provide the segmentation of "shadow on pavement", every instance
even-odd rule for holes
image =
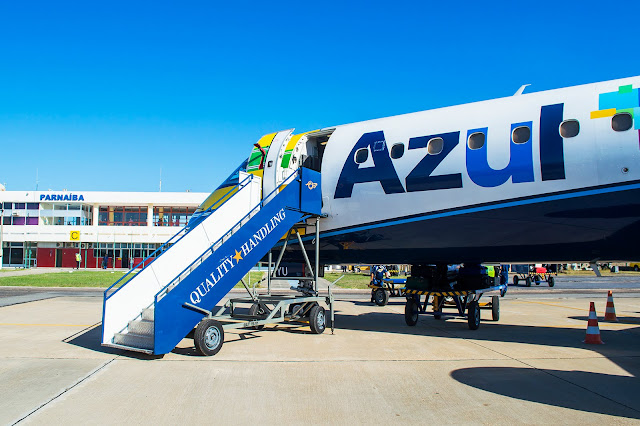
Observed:
[[[579,371],[566,371],[526,368],[490,367],[456,369],[449,375],[459,382],[475,388],[521,400],[587,412],[631,418],[640,419],[640,403],[638,397],[640,390],[640,381],[635,377],[621,376]],[[539,421],[544,422],[544,417],[542,413]],[[636,359],[628,363],[635,363],[638,368]]]
[[[79,347],[93,351],[103,353],[126,357],[134,359],[150,360],[162,358],[162,355],[152,355],[136,352],[132,352],[119,349],[101,346],[102,336],[102,324],[99,323],[64,339],[63,342]]]
[[[640,341],[637,337],[640,327],[623,330],[600,330],[605,345],[584,345],[587,317],[584,317],[585,329],[518,325],[506,325],[487,320],[484,311],[480,328],[474,331],[469,329],[465,320],[437,320],[431,316],[421,316],[417,325],[412,327],[405,324],[403,315],[386,312],[375,312],[358,315],[341,315],[337,317],[337,330],[344,329],[388,333],[400,333],[413,335],[442,336],[467,339],[490,349],[489,342],[505,342],[564,348],[574,348],[590,350],[605,357],[625,370],[634,377],[621,376],[578,371],[562,371],[527,368],[472,368],[456,370],[450,374],[457,381],[480,389],[514,398],[584,411],[640,419]],[[635,323],[639,318],[630,318]]]
[[[638,317],[621,316],[617,316],[618,322],[612,322],[606,321],[600,316],[598,319],[599,324],[616,324],[614,323],[623,324],[635,324],[640,325],[640,318]],[[587,321],[589,316],[572,316],[567,318],[578,320]]]
[[[604,345],[590,345],[582,343],[586,333],[586,316],[584,323],[584,328],[573,328],[515,325],[502,324],[488,319],[487,315],[491,315],[489,310],[483,310],[481,324],[479,330],[470,330],[467,325],[467,321],[463,319],[446,319],[436,320],[432,315],[420,315],[417,326],[410,326],[406,325],[403,314],[388,312],[373,312],[357,315],[336,314],[336,330],[344,329],[386,333],[398,333],[412,335],[440,335],[445,334],[451,337],[470,339],[476,341],[492,341],[530,344],[546,346],[588,349],[607,357],[626,356],[640,356],[640,339],[636,338],[640,327],[618,330],[601,330],[602,339],[608,344]]]

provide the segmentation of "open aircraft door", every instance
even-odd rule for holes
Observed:
[[[265,197],[271,193],[277,186],[285,180],[287,176],[283,176],[282,160],[286,149],[287,144],[291,138],[292,133],[294,129],[288,129],[290,130],[279,131],[274,137],[271,143],[264,162],[263,177],[263,197]],[[269,200],[265,200],[267,203]]]

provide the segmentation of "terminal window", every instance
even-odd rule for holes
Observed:
[[[154,226],[185,226],[193,213],[195,212],[196,208],[194,207],[182,207],[158,206],[153,208],[153,222]]]
[[[91,225],[93,208],[90,206],[81,204],[59,203],[40,203],[40,215],[43,225],[58,225],[62,226],[66,225],[79,226]]]
[[[5,225],[38,225],[39,221],[39,203],[16,203],[6,202],[2,204],[3,212],[2,223]]]
[[[148,210],[147,206],[99,206],[99,226],[146,226],[147,222]]]

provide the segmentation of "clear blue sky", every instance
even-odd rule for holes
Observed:
[[[350,1],[224,2],[127,2],[8,1],[0,1],[0,181],[10,190],[34,190],[39,174],[39,189],[157,191],[161,168],[164,191],[212,191],[247,155],[260,135],[293,127],[298,131],[510,95],[525,83],[531,83],[531,92],[640,74],[638,35],[640,2],[543,1],[509,2]]]

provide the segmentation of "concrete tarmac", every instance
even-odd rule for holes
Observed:
[[[584,345],[589,300],[585,297],[526,297],[510,292],[501,301],[501,321],[491,321],[491,311],[483,311],[480,330],[470,331],[464,319],[437,320],[423,315],[415,328],[405,325],[403,299],[394,299],[385,307],[374,306],[365,298],[342,294],[337,305],[336,332],[312,335],[308,327],[288,325],[271,326],[262,331],[243,330],[227,331],[222,351],[214,357],[197,357],[191,340],[186,339],[171,353],[159,358],[100,347],[102,300],[98,297],[64,295],[0,307],[0,424],[171,424],[191,422],[257,424],[368,424],[377,423],[503,424],[524,423],[603,424],[640,424],[640,294],[615,299],[619,323],[599,323],[605,345]],[[607,296],[595,293],[596,309],[602,319]]]

